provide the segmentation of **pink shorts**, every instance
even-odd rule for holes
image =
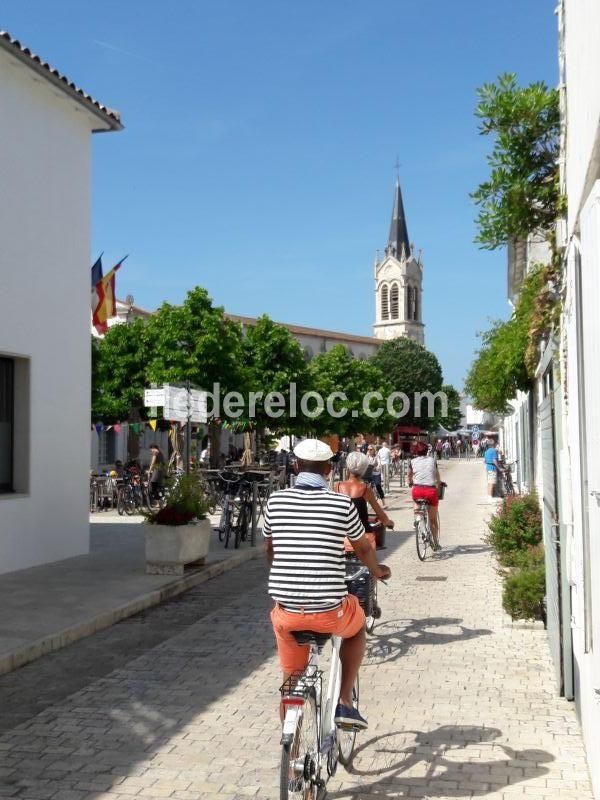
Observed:
[[[421,486],[414,486],[412,490],[412,496],[413,500],[417,500],[424,499],[428,501],[430,505],[434,507],[438,506],[439,502],[437,487]]]

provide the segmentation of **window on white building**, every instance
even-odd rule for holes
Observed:
[[[0,492],[13,492],[13,460],[14,438],[14,360],[9,358],[0,357]]]

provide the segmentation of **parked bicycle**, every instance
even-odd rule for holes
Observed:
[[[516,461],[508,463],[501,462],[502,470],[504,470],[500,473],[499,488],[500,494],[502,497],[515,496],[516,492],[512,476],[512,468],[516,465]]]
[[[309,631],[297,631],[292,633],[298,644],[310,646],[308,665],[302,672],[293,674],[280,688],[284,713],[281,743],[282,747],[280,767],[280,800],[316,800],[318,793],[324,789],[328,778],[334,775],[338,764],[349,765],[355,748],[356,730],[352,727],[338,727],[335,722],[335,711],[338,700],[341,681],[340,647],[342,641],[340,637]],[[332,654],[326,693],[323,693],[323,672],[319,668],[320,656],[324,647],[330,639],[332,643]],[[357,571],[347,576],[346,581],[350,584],[369,573],[367,567],[361,566]],[[359,681],[357,676],[352,695],[353,707],[359,709]]]

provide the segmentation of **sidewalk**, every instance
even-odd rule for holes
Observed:
[[[214,533],[206,566],[180,576],[166,575],[146,575],[145,570],[144,539],[139,517],[121,518],[117,514],[101,512],[90,516],[90,554],[0,576],[0,674],[3,674],[149,607],[153,606],[260,554],[261,547],[253,548],[244,543],[239,550],[225,550]]]

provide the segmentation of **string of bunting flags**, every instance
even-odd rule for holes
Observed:
[[[129,429],[136,435],[141,435],[147,425],[153,431],[159,430],[169,430],[172,428],[185,428],[185,421],[150,420],[146,422],[118,423],[106,425],[101,422],[93,423],[90,429],[99,435],[103,432],[108,432],[112,430],[117,434],[121,432],[123,424],[127,424]],[[224,423],[223,427],[227,427]]]

